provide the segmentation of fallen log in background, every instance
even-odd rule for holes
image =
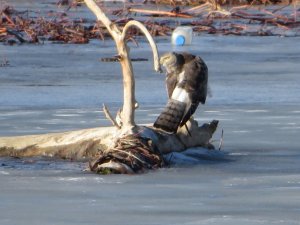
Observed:
[[[168,16],[173,17],[188,18],[192,18],[194,17],[188,14],[172,12],[161,11],[155,10],[138,9],[134,9],[130,8],[129,11],[129,12],[134,13],[148,14],[160,16]]]

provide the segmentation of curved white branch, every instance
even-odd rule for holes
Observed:
[[[125,37],[128,30],[131,26],[134,26],[140,29],[144,34],[149,42],[150,45],[153,53],[154,67],[155,71],[160,72],[161,72],[161,69],[159,61],[159,57],[157,47],[151,35],[145,26],[140,22],[135,20],[130,20],[132,21],[127,22],[123,29],[121,38],[125,43]]]
[[[134,117],[135,109],[135,83],[132,65],[129,56],[129,52],[126,43],[125,38],[127,30],[132,26],[135,26],[141,30],[144,34],[148,40],[152,49],[153,53],[154,61],[154,67],[156,71],[160,71],[159,57],[156,45],[152,37],[143,24],[137,21],[129,21],[125,26],[122,32],[120,30],[117,25],[110,21],[110,20],[103,12],[93,0],[84,0],[89,9],[96,15],[97,19],[103,23],[115,41],[120,59],[120,63],[122,68],[123,78],[124,95],[123,98],[124,102],[122,110],[122,130],[132,130],[133,127],[135,127]]]
[[[135,126],[134,119],[135,88],[134,77],[131,62],[128,56],[128,50],[126,44],[122,38],[122,33],[116,24],[115,24],[106,16],[98,5],[92,0],[84,0],[88,8],[96,15],[97,19],[103,23],[115,41],[119,56],[121,57],[120,61],[122,69],[123,77],[124,96],[123,97],[124,100],[122,118],[122,125],[123,123],[122,129],[127,130],[133,129],[131,128]]]

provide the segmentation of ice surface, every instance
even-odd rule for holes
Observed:
[[[299,38],[199,36],[194,38],[193,46],[173,49],[168,38],[157,38],[159,48],[161,52],[173,50],[188,50],[203,57],[209,68],[209,80],[212,91],[212,97],[208,99],[206,105],[200,107],[195,116],[198,121],[202,123],[217,119],[221,122],[214,138],[216,146],[224,129],[224,151],[216,155],[202,151],[197,152],[191,151],[186,154],[186,158],[180,157],[183,163],[173,167],[135,176],[100,176],[84,172],[85,164],[65,161],[51,161],[42,158],[30,159],[0,158],[0,225],[23,224],[73,224],[181,224],[229,224],[233,225],[264,224],[300,224],[300,146],[299,142],[300,124],[300,51]],[[112,56],[113,43],[109,41],[94,41],[87,45],[28,45],[11,47],[0,45],[0,57],[6,57],[12,66],[0,68],[0,136],[5,136],[52,132],[110,125],[101,112],[102,103],[106,103],[115,113],[122,102],[122,81],[119,64],[100,62],[98,58]],[[137,98],[141,107],[136,113],[137,123],[152,123],[165,105],[166,97],[164,86],[164,75],[153,73],[151,55],[146,44],[141,39],[139,48],[132,46],[132,56],[149,58],[149,62],[134,62]]]

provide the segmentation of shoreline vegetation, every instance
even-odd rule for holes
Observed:
[[[135,0],[120,2],[99,2],[98,4],[102,7],[104,12],[111,18],[112,22],[121,28],[129,21],[133,19],[143,23],[149,31],[152,36],[168,36],[179,25],[191,26],[196,34],[242,35],[251,36],[285,36],[287,37],[300,35],[299,2],[295,0],[284,1],[276,0],[242,0],[238,1],[234,0],[229,1],[225,0],[221,1],[210,0],[204,1],[189,0],[185,1],[169,0],[143,1],[136,1]],[[97,22],[86,17],[74,17],[68,15],[84,7],[83,1],[69,0],[60,0],[53,3],[48,12],[44,13],[31,10],[19,11],[16,5],[2,4],[0,8],[0,42],[9,45],[28,43],[41,43],[48,41],[55,43],[60,43],[83,44],[88,43],[92,39],[104,39],[110,37],[109,33],[106,28],[101,22]],[[138,29],[132,28],[128,34],[128,39],[135,41],[134,37],[142,34]]]

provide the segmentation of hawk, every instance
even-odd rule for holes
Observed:
[[[175,52],[171,52],[163,55],[160,59],[160,64],[164,66],[166,70],[166,85],[169,99],[167,105],[163,111],[158,117],[154,124],[154,127],[172,133],[176,133],[178,128],[186,124],[186,123],[194,113],[200,103],[205,104],[207,93],[208,73],[208,69],[205,63],[200,57],[184,52],[177,53]]]

